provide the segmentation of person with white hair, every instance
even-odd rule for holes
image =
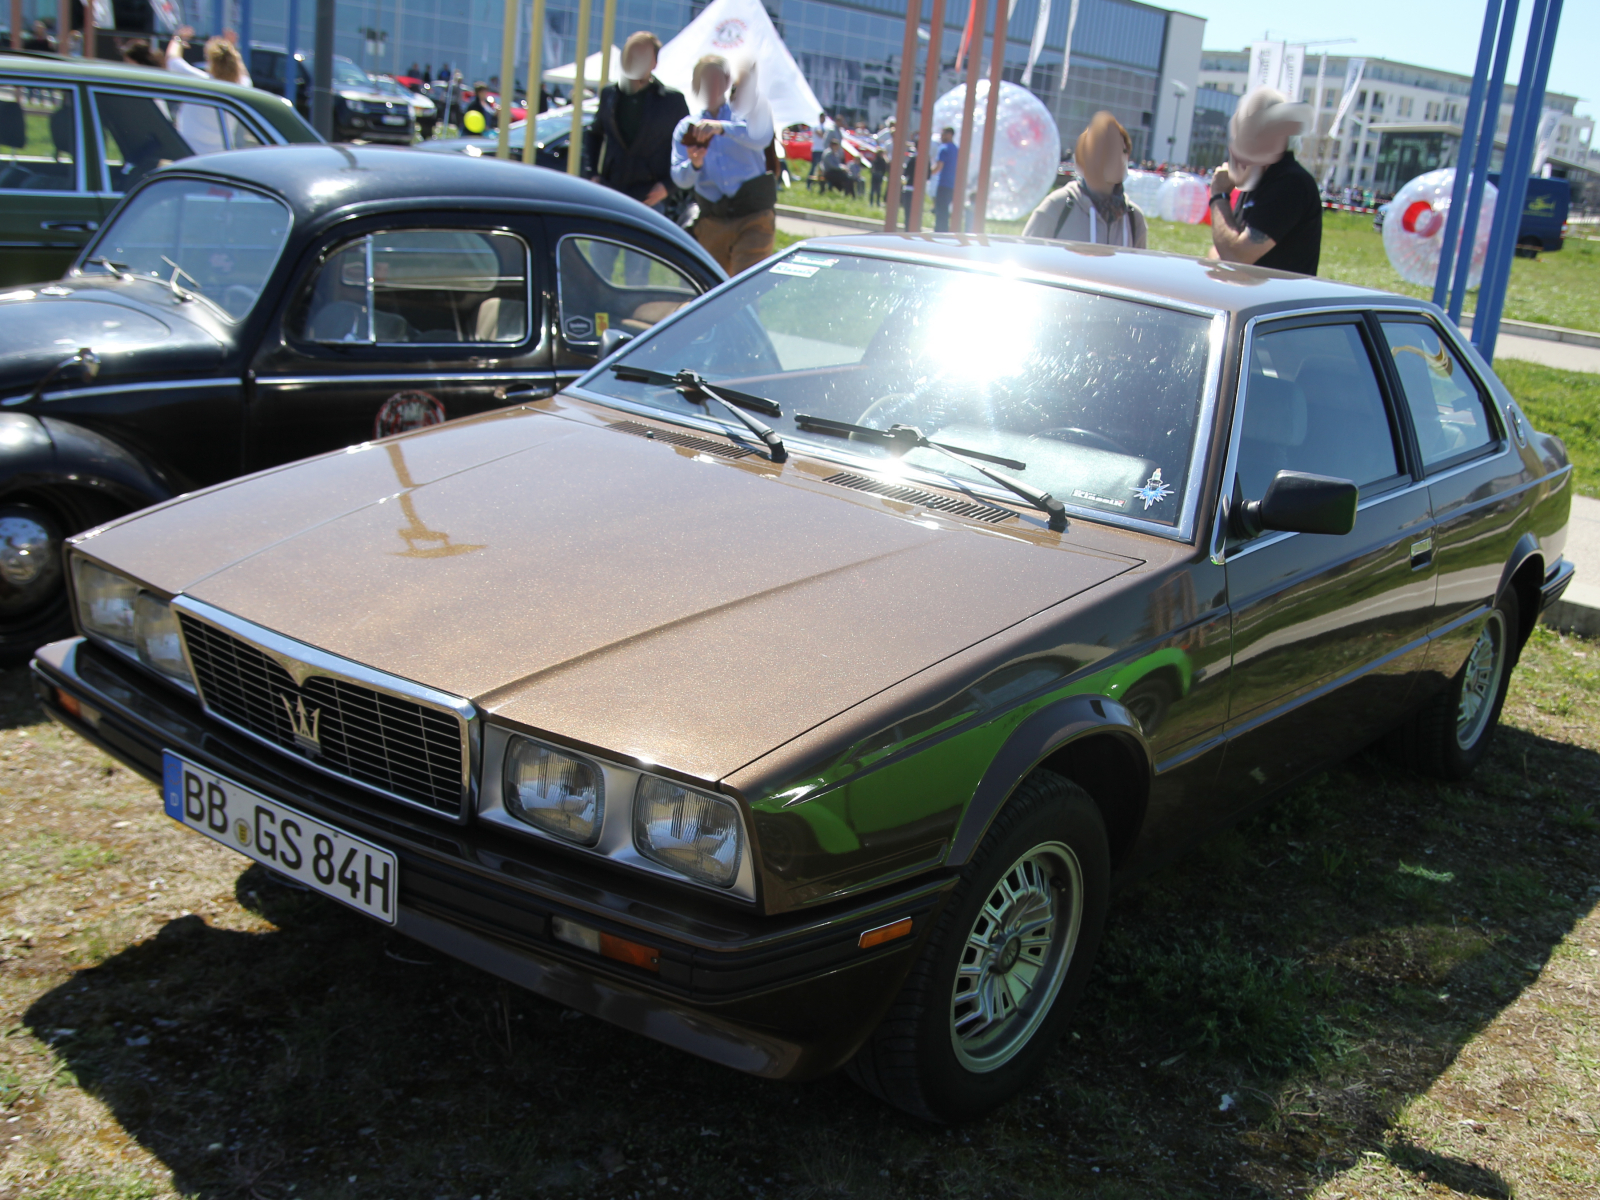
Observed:
[[[1319,266],[1322,223],[1322,203],[1316,181],[1296,159],[1288,144],[1290,136],[1309,126],[1312,116],[1310,105],[1289,102],[1281,92],[1261,87],[1242,97],[1229,124],[1229,160],[1217,168],[1211,184],[1212,256],[1222,260],[1314,275]],[[1234,188],[1241,192],[1236,206],[1229,201]]]

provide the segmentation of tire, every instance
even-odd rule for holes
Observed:
[[[1520,605],[1514,589],[1508,589],[1491,610],[1463,666],[1449,685],[1429,701],[1396,733],[1402,759],[1415,770],[1449,782],[1462,779],[1475,768],[1491,744],[1508,689],[1510,677],[1520,653]]]
[[[1105,924],[1110,877],[1110,857],[1104,822],[1092,799],[1080,786],[1051,771],[1040,769],[1020,784],[960,876],[893,1006],[846,1069],[852,1079],[870,1093],[916,1117],[937,1123],[956,1123],[982,1116],[1028,1084],[1060,1037],[1088,976]],[[997,1020],[984,1021],[984,1000],[1006,1012]],[[1011,933],[997,944],[992,935],[996,926]]]

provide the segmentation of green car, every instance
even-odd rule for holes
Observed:
[[[50,53],[0,51],[0,286],[59,278],[123,195],[150,171],[171,161],[224,149],[321,140],[285,100],[257,89],[98,60],[68,59]]]

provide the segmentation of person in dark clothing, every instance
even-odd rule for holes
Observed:
[[[477,112],[483,116],[486,125],[491,125],[498,119],[497,108],[490,99],[490,89],[486,82],[480,81],[474,84],[473,98],[463,111],[464,113]]]
[[[911,205],[914,189],[915,167],[917,152],[917,139],[913,136],[907,143],[903,163],[901,187],[901,206],[905,230],[909,232],[911,228]]]
[[[684,94],[663,84],[653,76],[660,40],[652,33],[640,31],[627,38],[622,56],[622,79],[603,89],[594,122],[585,135],[585,165],[590,178],[659,211],[672,192],[671,163],[672,136],[677,125],[690,114]]]
[[[939,146],[936,150],[930,174],[935,182],[935,232],[949,232],[949,216],[955,188],[959,149],[955,141],[955,131],[953,127],[946,127],[941,130]]]
[[[882,146],[874,145],[870,163],[870,187],[869,204],[876,206],[883,202],[884,185],[888,167],[888,161]]]
[[[1314,275],[1319,267],[1322,224],[1321,196],[1315,181],[1288,148],[1288,138],[1311,123],[1310,105],[1292,103],[1274,89],[1260,88],[1242,97],[1230,122],[1229,162],[1217,168],[1211,187],[1213,256],[1222,260]],[[1229,196],[1235,187],[1241,192],[1236,206],[1230,206]]]

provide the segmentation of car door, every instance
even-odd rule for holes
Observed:
[[[538,216],[413,212],[331,233],[309,256],[297,282],[289,289],[282,315],[256,356],[247,454],[253,469],[503,406],[507,390],[548,394],[551,389],[544,300],[543,229]]]
[[[1427,671],[1428,687],[1440,686],[1455,675],[1469,650],[1488,608],[1494,604],[1504,569],[1518,539],[1520,512],[1531,502],[1523,462],[1511,444],[1488,387],[1478,378],[1469,360],[1425,313],[1381,314],[1380,326],[1397,388],[1403,393],[1435,517],[1434,552],[1438,565],[1438,590],[1433,625],[1435,640]]]
[[[601,337],[611,327],[633,335],[641,333],[695,299],[707,287],[703,269],[668,242],[630,227],[577,219],[551,219],[551,232],[555,240],[556,292],[553,316],[554,363],[558,386],[564,386],[589,369],[597,359]]]
[[[79,92],[76,87],[53,80],[33,80],[20,73],[0,73],[0,285],[60,279],[104,216],[101,201],[94,195],[86,173]]]
[[[129,88],[98,86],[91,88],[91,133],[100,161],[99,189],[108,209],[138,181],[158,167],[199,154],[260,146],[273,141],[254,117],[216,97],[186,93],[178,88]]]
[[[1228,539],[1225,553],[1233,651],[1222,791],[1243,806],[1318,764],[1350,753],[1398,719],[1425,660],[1436,578],[1428,541],[1432,520],[1426,486],[1416,480],[1402,420],[1374,357],[1378,332],[1362,313],[1342,313],[1260,324],[1246,337],[1243,409],[1236,419],[1229,471],[1233,501],[1260,499],[1278,470],[1296,470],[1353,480],[1361,490],[1355,528],[1344,536],[1268,532],[1252,540]]]

